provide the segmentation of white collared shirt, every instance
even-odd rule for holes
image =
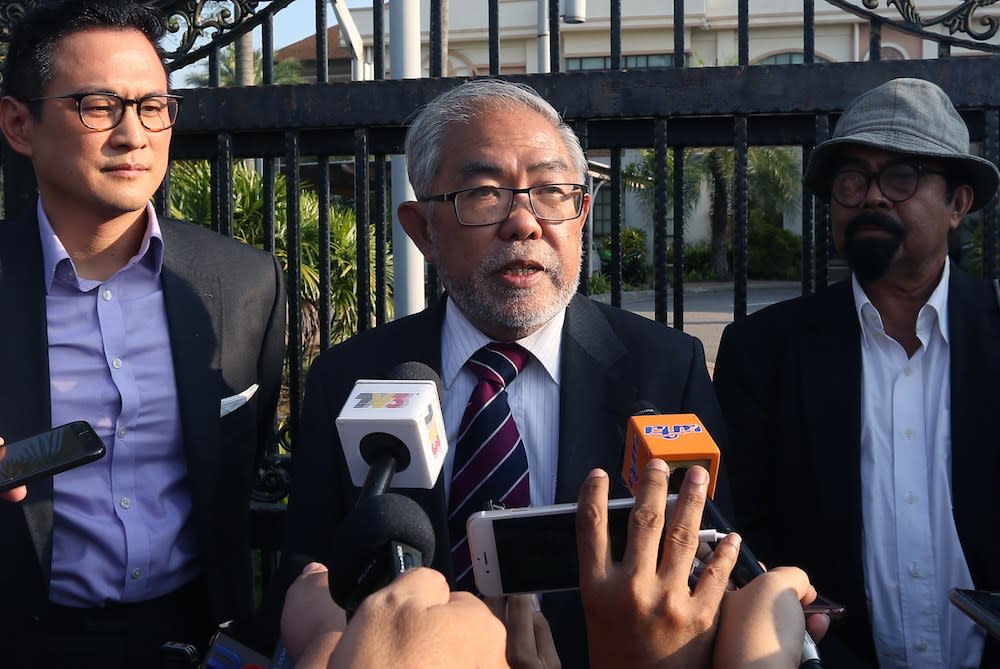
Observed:
[[[562,329],[565,317],[565,308],[533,334],[516,341],[534,356],[507,388],[509,406],[526,449],[529,470],[530,498],[532,506],[554,503],[558,459],[560,354]],[[474,373],[463,366],[478,349],[492,341],[468,321],[449,297],[442,332],[441,347],[442,361],[441,378],[445,390],[442,406],[449,447],[444,466],[444,480],[450,484],[459,428],[468,400],[477,381]]]
[[[882,669],[969,668],[979,667],[985,636],[976,624],[949,603],[948,592],[953,587],[972,588],[972,580],[958,537],[952,510],[950,426],[951,422],[950,365],[947,300],[951,266],[946,262],[939,284],[917,316],[916,332],[921,344],[912,357],[885,332],[880,314],[856,280],[852,278],[856,309],[861,328],[862,370],[861,476],[865,586],[879,664]]]

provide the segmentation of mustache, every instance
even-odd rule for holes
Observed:
[[[905,228],[902,224],[881,212],[869,211],[860,213],[851,220],[845,227],[844,232],[845,238],[851,238],[858,232],[859,227],[877,228],[886,231],[899,238],[905,237],[906,232]]]
[[[528,248],[517,243],[492,253],[483,258],[479,269],[487,275],[500,270],[507,265],[513,262],[529,262],[539,266],[544,272],[551,274],[558,271],[559,263],[559,258],[548,250],[537,250],[533,252]]]

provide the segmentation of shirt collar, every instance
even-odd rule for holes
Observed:
[[[483,346],[493,340],[475,328],[449,296],[442,331],[442,382],[446,389],[451,387],[462,368],[471,356]],[[562,309],[551,319],[536,331],[516,342],[530,352],[544,368],[553,381],[558,385],[560,377],[560,358],[561,336],[566,310]]]
[[[39,197],[36,207],[42,250],[45,287],[46,293],[49,293],[57,270],[61,265],[65,265],[67,271],[71,273],[75,282],[76,270],[63,244],[55,233]],[[147,226],[138,253],[128,261],[123,270],[142,262],[150,266],[157,277],[161,273],[163,258],[163,238],[154,207],[151,202],[146,204]]]
[[[950,258],[946,258],[941,277],[937,285],[918,315],[916,328],[918,333],[932,327],[935,323],[945,343],[949,343],[949,326],[947,303],[950,281]],[[865,314],[869,312],[876,314],[881,325],[881,317],[877,309],[871,302],[853,273],[852,274],[852,286],[856,308],[856,314],[863,330],[867,332]]]

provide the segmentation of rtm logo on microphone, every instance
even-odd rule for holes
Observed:
[[[431,452],[434,457],[438,457],[442,448],[442,440],[437,427],[437,423],[434,419],[434,407],[429,403],[427,407],[427,412],[424,418],[425,427],[427,431],[428,439],[431,445]]]
[[[386,393],[370,393],[364,392],[355,396],[355,404],[353,408],[358,409],[378,409],[382,408],[391,409],[406,407],[409,403],[411,398],[418,396],[420,393],[408,393],[404,392]]]
[[[679,438],[681,435],[691,433],[701,433],[703,430],[702,426],[697,424],[678,424],[674,425],[649,425],[643,427],[643,433],[647,436],[661,438],[671,440]]]

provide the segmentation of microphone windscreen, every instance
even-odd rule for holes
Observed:
[[[434,381],[439,398],[443,397],[443,384],[438,374],[429,366],[423,363],[414,361],[409,361],[398,364],[389,371],[388,378],[394,380],[415,380]]]
[[[389,543],[394,541],[408,545],[421,553],[424,566],[430,566],[433,560],[435,548],[435,536],[432,524],[426,513],[417,502],[408,497],[391,492],[366,499],[349,514],[336,532],[330,563],[330,592],[335,601],[345,608],[354,608],[358,584],[370,569],[374,559],[384,551]]]

